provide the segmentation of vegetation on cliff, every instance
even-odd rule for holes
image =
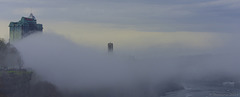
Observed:
[[[19,53],[16,48],[8,43],[8,44],[2,39],[0,39],[0,97],[61,97],[61,96],[56,87],[52,84],[48,82],[42,81],[38,81],[33,83],[32,80],[33,72],[23,68],[23,61]]]

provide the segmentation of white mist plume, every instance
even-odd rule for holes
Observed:
[[[140,79],[148,79],[152,76],[163,75],[156,72],[163,72],[157,69],[159,65],[151,66],[152,62],[150,62],[149,65],[143,65],[148,63],[142,63],[138,62],[137,64],[126,58],[121,58],[117,56],[105,54],[98,50],[79,46],[68,40],[59,35],[51,34],[43,33],[45,34],[36,34],[26,38],[22,40],[15,44],[18,49],[23,57],[25,65],[25,67],[29,67],[36,71],[39,75],[44,77],[44,79],[52,82],[61,87],[76,88],[78,87],[83,88],[89,88],[93,87],[119,85],[136,83],[135,82]],[[157,67],[155,71],[153,67]]]
[[[208,54],[178,57],[165,58],[163,57],[154,57],[144,59],[144,57],[140,59],[130,60],[121,56],[113,55],[109,55],[102,51],[77,45],[61,36],[51,33],[44,33],[42,34],[38,34],[32,35],[14,44],[20,52],[24,60],[24,67],[30,67],[46,80],[51,82],[62,88],[76,88],[80,89],[110,86],[116,86],[131,85],[135,84],[139,82],[145,82],[156,83],[168,79],[173,78],[177,79],[186,78],[188,79],[201,77],[209,74],[210,73],[217,73],[222,72],[231,74],[235,74],[239,71],[237,69],[240,62],[236,57],[240,58],[239,55],[227,55],[219,56],[216,54]],[[218,50],[221,51],[225,52],[225,50]]]

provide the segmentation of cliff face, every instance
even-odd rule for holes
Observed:
[[[28,92],[30,89],[30,82],[32,74],[33,73],[24,69],[21,69],[23,64],[23,62],[19,53],[15,47],[9,44],[7,44],[2,40],[0,40],[0,97],[27,97]]]
[[[40,81],[32,83],[32,78],[33,72],[22,68],[23,66],[23,62],[21,58],[20,54],[17,49],[13,46],[9,44],[7,44],[2,40],[0,38],[0,97],[61,97],[60,93],[54,85],[48,82],[44,82]]]
[[[27,71],[23,69],[21,70],[4,70],[0,71],[0,94],[1,94],[7,97],[27,97],[28,93],[29,95],[30,87],[30,82],[32,74],[32,72]]]
[[[0,38],[0,70],[13,69],[21,69],[23,65],[23,62],[21,58],[20,54],[17,49],[13,46],[9,44],[7,44],[2,40]]]
[[[5,70],[0,71],[0,97],[61,97],[61,95],[60,93],[54,85],[48,82],[40,81],[33,83],[32,82],[32,72],[22,69],[20,70]]]

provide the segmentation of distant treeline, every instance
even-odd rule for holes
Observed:
[[[45,81],[35,80],[39,78],[36,78],[36,76],[32,75],[33,72],[27,70],[22,68],[23,64],[23,61],[17,49],[12,45],[8,43],[7,43],[2,39],[0,39],[0,97],[62,97],[60,93],[56,87],[52,84],[48,82]]]
[[[18,69],[22,68],[23,62],[19,52],[18,51],[15,47],[8,43],[7,43],[2,39],[0,39],[0,67],[1,71],[3,69]]]

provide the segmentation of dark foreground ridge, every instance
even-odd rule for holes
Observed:
[[[22,69],[20,70],[1,70],[0,73],[0,97],[61,97],[60,93],[59,93],[54,85],[48,82],[41,81],[35,82],[32,81],[32,76],[33,72],[29,71],[25,70],[27,69]]]
[[[10,70],[1,70],[0,73],[0,97],[23,97],[27,95],[30,89],[30,82],[32,74],[33,73],[24,69],[16,70],[12,69]]]
[[[59,93],[54,85],[48,82],[42,81],[37,80],[39,81],[34,80],[34,73],[30,70],[24,69],[23,64],[23,62],[19,53],[15,47],[9,44],[7,44],[2,40],[0,40],[0,97],[61,97],[60,93]]]

